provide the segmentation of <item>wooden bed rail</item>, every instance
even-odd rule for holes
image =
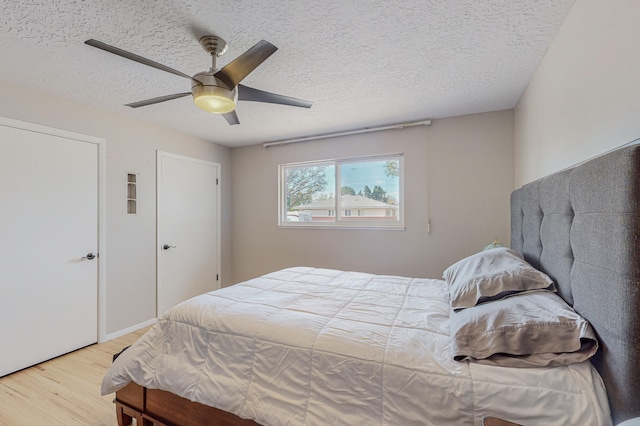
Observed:
[[[124,388],[116,392],[116,415],[119,426],[129,426],[135,418],[137,426],[201,426],[205,425],[228,426],[260,426],[259,424],[251,420],[241,418],[233,414],[224,411],[182,398],[169,392],[153,389],[148,389],[132,382]]]

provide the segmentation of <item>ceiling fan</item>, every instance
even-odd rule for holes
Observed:
[[[228,44],[221,38],[211,35],[202,36],[199,41],[204,50],[212,56],[212,67],[207,71],[201,72],[191,76],[169,67],[135,54],[93,39],[85,40],[86,44],[123,57],[191,80],[191,91],[167,95],[131,103],[125,105],[134,108],[155,104],[191,95],[196,105],[205,111],[222,115],[230,125],[240,124],[235,109],[237,101],[249,101],[271,103],[308,108],[312,107],[312,102],[307,101],[260,90],[240,84],[243,79],[276,51],[277,47],[267,41],[262,40],[219,70],[216,67],[216,59],[227,51]]]

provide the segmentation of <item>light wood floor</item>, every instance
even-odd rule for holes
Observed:
[[[5,426],[39,425],[53,426],[62,425],[95,426],[99,425],[112,426],[117,424],[115,416],[114,395],[100,396],[100,386],[102,377],[112,361],[113,355],[139,338],[149,328],[146,328],[105,343],[93,345],[4,377],[0,379],[0,425]],[[3,347],[0,352],[9,349]]]

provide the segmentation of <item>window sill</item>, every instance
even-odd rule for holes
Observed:
[[[299,222],[295,223],[280,223],[277,227],[281,229],[303,229],[308,230],[312,229],[317,230],[328,230],[326,229],[335,230],[337,229],[342,230],[369,230],[392,231],[405,231],[405,227],[404,224],[383,225],[377,225],[373,226],[368,224],[357,225],[351,223],[342,225],[334,223],[326,224],[303,224]]]

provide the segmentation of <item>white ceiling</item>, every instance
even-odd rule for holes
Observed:
[[[232,147],[354,129],[513,108],[516,104],[574,0],[318,0],[9,0],[0,2],[0,80],[29,87],[94,107],[167,126],[192,135]],[[204,34],[216,34],[229,42],[229,49],[218,61],[218,69],[264,38],[280,49],[241,82],[247,86],[315,102],[311,109],[241,101],[236,110],[242,124],[230,127],[223,118],[200,111],[189,97],[135,109],[122,105],[167,94],[190,91],[190,81],[83,44],[90,37],[132,52],[191,75],[208,69],[212,62],[197,41]]]

